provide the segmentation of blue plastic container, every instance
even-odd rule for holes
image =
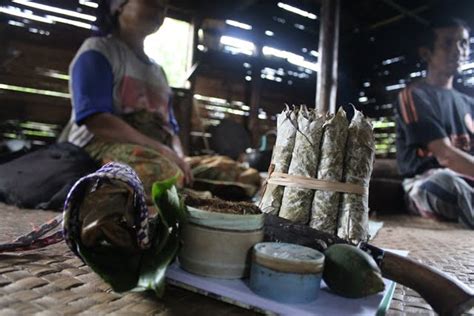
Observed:
[[[319,293],[324,263],[324,255],[320,252],[310,248],[292,244],[282,243],[260,243],[255,245],[253,249],[251,270],[250,277],[250,288],[258,295],[283,303],[308,303],[317,299]]]

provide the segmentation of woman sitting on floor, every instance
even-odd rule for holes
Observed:
[[[192,184],[192,175],[188,165],[183,159],[183,151],[177,134],[178,128],[170,101],[172,92],[168,84],[162,68],[147,57],[144,51],[144,38],[157,31],[164,21],[167,4],[165,0],[105,0],[100,3],[97,20],[100,31],[107,35],[100,37],[91,37],[84,42],[70,65],[70,89],[72,97],[72,116],[60,139],[84,148],[92,157],[103,164],[112,161],[119,161],[131,165],[144,183],[145,189],[148,193],[154,181],[179,175],[182,184]]]

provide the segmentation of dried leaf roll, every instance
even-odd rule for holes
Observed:
[[[318,162],[324,121],[324,117],[318,114],[312,109],[308,110],[305,106],[302,106],[299,112],[298,119],[298,130],[296,134],[293,156],[289,168],[289,174],[309,177],[314,178],[316,175]],[[311,207],[314,195],[314,190],[291,187],[285,187],[279,216],[293,221],[298,223],[305,224],[309,222]]]
[[[344,166],[344,175],[343,180],[347,183],[362,185],[368,188],[372,171],[375,152],[375,145],[373,131],[371,123],[365,118],[361,112],[357,111],[349,127],[349,132],[347,141],[346,154]],[[339,237],[356,242],[367,239],[368,235],[368,194],[362,195],[343,193],[342,198],[341,210],[339,214],[338,229],[337,233]]]
[[[317,179],[338,182],[342,181],[345,151],[348,129],[348,123],[345,113],[341,107],[336,115],[325,122],[322,140],[319,167],[318,165]],[[314,196],[311,212],[310,227],[332,234],[336,234],[337,228],[337,224],[338,212],[341,195],[339,192],[316,190]]]
[[[288,173],[289,168],[291,161],[295,142],[297,126],[297,111],[288,108],[278,115],[277,122],[277,129],[278,133],[272,156],[272,163],[274,166],[274,172]],[[278,215],[280,208],[284,190],[283,186],[271,184],[267,184],[260,206],[263,212]]]

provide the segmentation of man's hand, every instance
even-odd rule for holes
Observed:
[[[453,146],[448,138],[441,139],[435,140],[428,144],[427,149],[434,154],[439,163],[443,166],[461,174],[470,177],[474,177],[474,157],[467,153]]]

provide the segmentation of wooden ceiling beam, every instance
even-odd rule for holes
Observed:
[[[374,25],[369,26],[368,30],[373,30],[378,28],[384,26],[391,24],[400,20],[406,17],[407,15],[403,13],[392,17],[373,24]],[[424,5],[410,11],[411,13],[416,14],[421,13],[426,11],[430,8],[428,5]]]
[[[425,26],[426,26],[430,23],[427,20],[421,17],[412,11],[402,6],[393,0],[381,0],[385,3],[399,12],[408,17],[410,17],[419,23]]]

